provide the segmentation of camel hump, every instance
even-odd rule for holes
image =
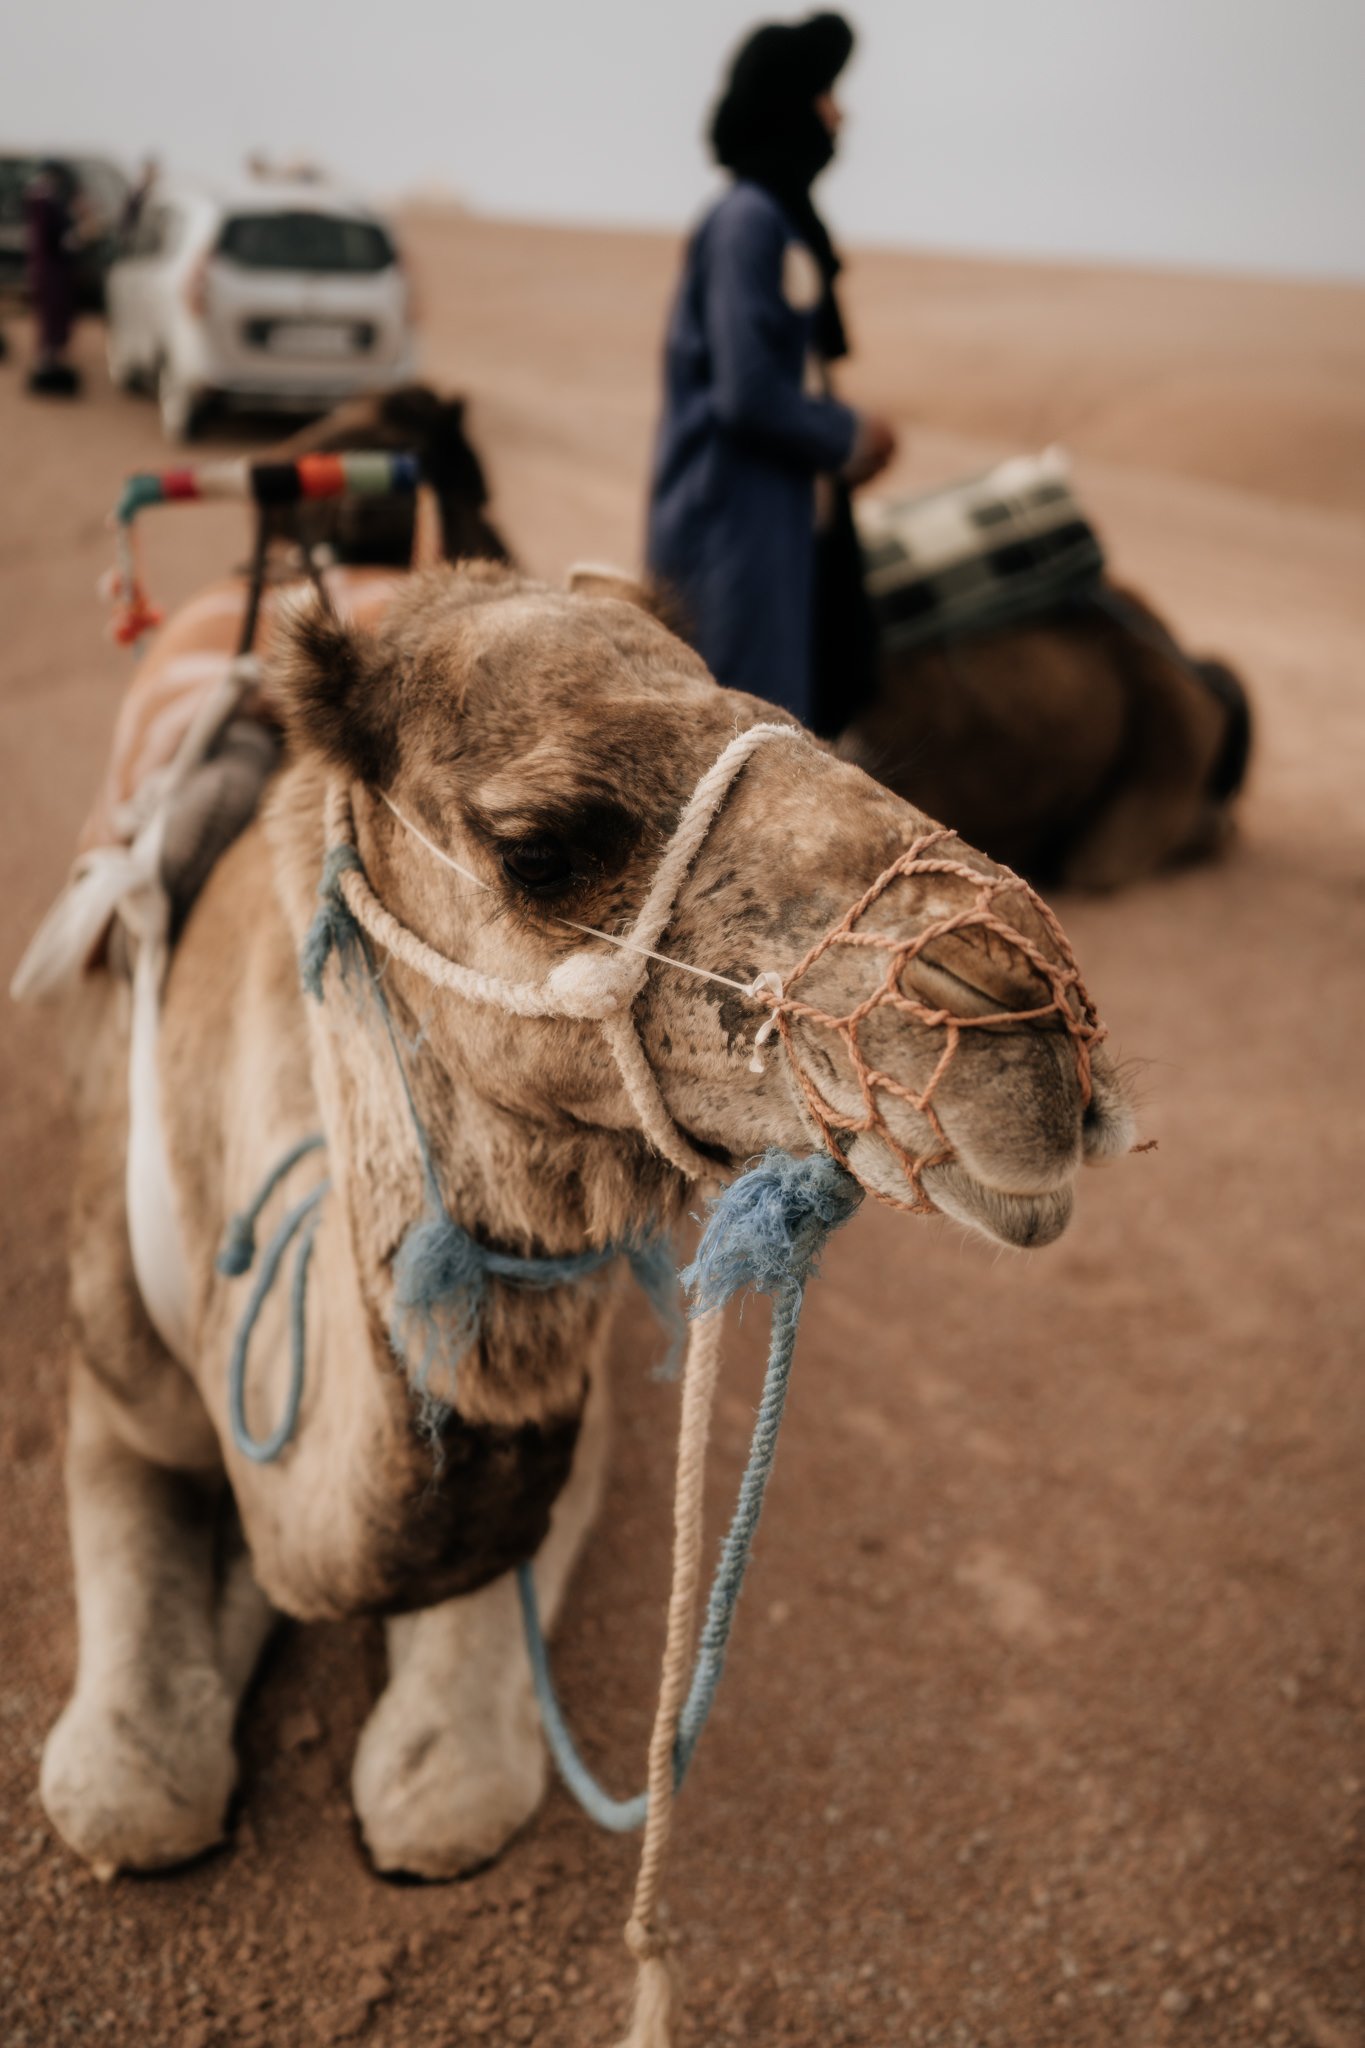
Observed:
[[[207,587],[171,616],[138,665],[120,707],[104,777],[77,841],[79,854],[97,847],[127,843],[139,796],[157,772],[168,767],[203,703],[226,679],[240,636],[248,602],[246,581],[233,577]],[[341,617],[367,629],[376,626],[403,579],[395,572],[346,567],[328,572],[327,586]],[[256,650],[267,664],[279,629],[282,606],[307,585],[289,582],[268,590],[263,598]],[[250,696],[245,709],[266,725],[280,724],[279,710],[267,682]]]
[[[173,934],[221,854],[250,820],[279,757],[280,710],[266,672],[244,691],[232,673],[249,597],[244,580],[228,578],[198,593],[168,620],[134,673],[117,715],[110,755],[91,810],[78,837],[74,873],[49,911],[16,976],[15,993],[21,998],[54,995],[85,968],[103,959],[111,917],[126,895],[157,880],[167,895]],[[401,573],[348,567],[327,572],[327,588],[341,620],[364,631],[374,628],[403,580]],[[308,586],[293,582],[266,592],[257,629],[257,654],[269,658],[289,599]],[[171,773],[188,747],[200,763],[193,772]],[[160,834],[147,829],[160,818]]]

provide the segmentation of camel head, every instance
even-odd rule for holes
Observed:
[[[1044,1244],[1066,1225],[1078,1165],[1128,1146],[1131,1120],[1054,921],[1020,883],[947,833],[881,888],[848,935],[819,945],[905,850],[937,832],[930,819],[809,739],[784,737],[755,748],[730,786],[678,890],[657,951],[719,979],[650,961],[630,1007],[671,1122],[694,1150],[728,1173],[771,1144],[808,1152],[825,1132],[866,1186],[906,1206],[926,1201],[1005,1244]],[[593,572],[560,591],[482,563],[414,578],[371,638],[308,606],[292,621],[280,679],[295,747],[347,786],[357,846],[371,890],[400,923],[443,957],[504,981],[538,985],[583,954],[611,959],[611,947],[581,930],[620,934],[632,925],[696,785],[739,732],[774,718],[771,707],[721,688],[623,580]],[[686,1180],[648,1150],[631,1097],[593,1019],[519,1015],[424,987],[410,965],[389,960],[385,983],[462,1101],[488,1105],[522,1132],[525,1156],[548,1160],[557,1141],[578,1145],[570,1179],[590,1230],[604,1235],[686,1200]],[[776,1036],[756,1059],[755,1042],[775,1000],[747,991],[764,973],[787,979],[802,967]],[[587,1183],[634,1191],[637,1215],[592,1199]],[[877,1082],[880,1123],[865,1118],[868,1075]],[[998,882],[990,918],[971,912]],[[855,1042],[825,1021],[855,1018]]]

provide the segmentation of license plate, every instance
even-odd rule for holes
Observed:
[[[276,322],[271,330],[269,345],[274,352],[292,356],[333,357],[351,354],[354,344],[354,327],[350,323],[298,322]]]

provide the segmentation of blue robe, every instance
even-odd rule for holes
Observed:
[[[805,390],[814,311],[791,304],[783,283],[792,270],[788,246],[797,241],[808,275],[814,266],[781,205],[760,186],[740,180],[707,213],[690,241],[665,347],[665,405],[656,452],[647,541],[648,567],[679,595],[692,640],[722,685],[758,695],[810,722],[812,711],[816,474],[840,470],[851,454],[859,423],[852,408]]]

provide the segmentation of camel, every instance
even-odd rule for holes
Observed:
[[[354,399],[294,434],[274,452],[282,459],[361,448],[414,452],[420,456],[423,479],[432,491],[439,517],[439,552],[449,561],[484,559],[507,562],[513,558],[499,530],[488,516],[489,491],[483,466],[465,428],[466,404],[461,396],[442,397],[428,386],[411,384],[377,396]],[[406,568],[415,553],[412,506],[391,499],[327,501],[278,511],[268,523],[269,537],[309,544],[325,543],[343,563]]]
[[[1186,657],[1164,623],[1136,592],[1105,583],[1098,603],[1078,603],[1048,616],[936,646],[885,654],[876,698],[839,737],[840,751],[932,815],[951,819],[966,837],[1042,885],[1112,891],[1167,867],[1215,856],[1231,837],[1233,804],[1242,787],[1250,750],[1250,714],[1243,684],[1222,661]]]
[[[1075,602],[1035,620],[913,649],[884,651],[877,694],[837,736],[840,750],[921,810],[952,823],[970,841],[1039,884],[1101,891],[1125,886],[1165,867],[1215,856],[1233,836],[1233,808],[1246,774],[1252,737],[1248,698],[1239,677],[1222,661],[1187,656],[1169,629],[1140,595],[1103,578],[1095,601]],[[370,445],[414,447],[440,478],[446,554],[510,558],[502,537],[484,518],[485,484],[472,448],[455,463],[449,455],[450,420],[430,391],[416,387],[400,395],[355,401],[287,443],[285,453]],[[332,531],[345,560],[403,562],[411,533],[400,517],[384,549],[357,550],[357,535]],[[673,628],[686,633],[686,621],[664,592],[655,592],[654,606]]]
[[[446,1212],[484,1246],[531,1258],[642,1244],[681,1223],[698,1174],[727,1177],[768,1145],[809,1154],[817,1137],[785,1058],[755,1056],[762,969],[790,970],[909,845],[925,840],[957,865],[895,878],[868,917],[895,936],[955,910],[996,865],[762,704],[724,691],[625,579],[583,571],[558,590],[490,561],[405,577],[375,624],[350,623],[307,596],[276,620],[269,675],[287,746],[262,808],[213,867],[169,955],[150,1070],[129,1067],[140,986],[96,966],[67,999],[78,1143],[71,1275],[77,1331],[66,1473],[80,1625],[76,1686],[43,1751],[41,1797],[63,1840],[101,1874],[173,1866],[222,1840],[236,1775],[232,1725],[274,1619],[383,1615],[390,1675],[358,1743],[351,1789],[375,1867],[445,1879],[494,1857],[537,1809],[548,1774],[511,1572],[529,1561],[549,1627],[600,1500],[607,1447],[606,1344],[624,1287],[624,1262],[540,1292],[493,1281],[470,1348],[412,1385],[391,1343],[396,1253],[426,1197],[418,1118]],[[937,939],[904,969],[920,1008],[884,1007],[867,1020],[864,1054],[897,1088],[880,1132],[854,1129],[859,1088],[838,1047],[794,1013],[789,1036],[826,1102],[847,1113],[846,1162],[875,1191],[905,1194],[903,1158],[916,1157],[923,1199],[998,1243],[1037,1247],[1065,1228],[1080,1164],[1128,1149],[1131,1115],[1102,1043],[1079,1060],[1070,1027],[1038,1010],[1038,969],[970,926]],[[326,1146],[285,1169],[266,1221],[330,1180],[313,1214],[298,1420],[286,1449],[262,1463],[232,1427],[232,1356],[247,1283],[218,1269],[224,1228],[293,1149],[320,1133]],[[617,952],[600,938],[632,920],[698,783],[736,745],[738,766],[617,1021],[643,1065],[603,1053]],[[394,934],[374,960],[394,1032],[377,1022],[372,988],[312,947],[325,871],[333,893],[362,876]],[[288,1406],[291,1367],[289,1287],[266,1294],[251,1348],[244,1426],[258,1443]],[[421,958],[565,995],[553,1013],[522,1014],[433,989]],[[802,995],[843,1015],[867,995],[868,954],[832,945],[808,967]],[[1044,964],[1059,959],[1059,928],[1020,884],[1009,883],[1010,915]],[[912,1106],[942,1061],[943,1015],[983,1018],[939,1077],[932,1116]],[[299,985],[306,943],[323,1001]]]

